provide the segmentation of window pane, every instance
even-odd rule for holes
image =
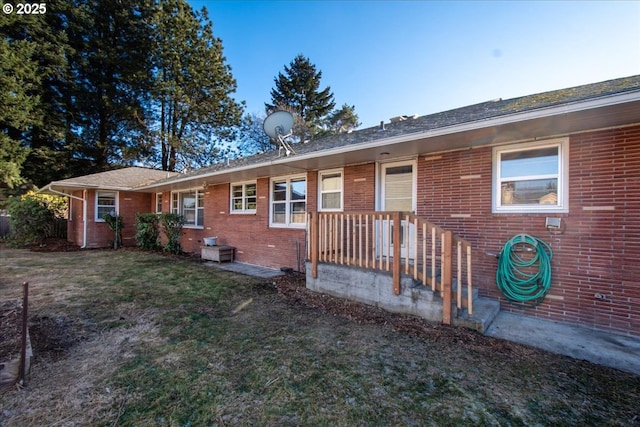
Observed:
[[[103,206],[115,206],[115,195],[113,194],[107,194],[103,193],[98,195],[98,205]]]
[[[196,214],[195,213],[195,209],[184,209],[182,213],[185,219],[185,223],[191,225],[195,225],[195,218]]]
[[[204,224],[204,209],[197,209],[197,221],[196,225],[201,226]]]
[[[242,199],[234,199],[233,202],[233,210],[242,210],[243,208],[242,203]]]
[[[283,203],[275,203],[277,204],[273,204],[272,221],[274,223],[279,223],[283,224],[286,223],[286,205]]]
[[[291,181],[291,200],[306,200],[306,180],[301,180],[299,181]]]
[[[305,223],[306,213],[306,202],[295,202],[291,204],[291,223]]]
[[[232,189],[232,196],[235,197],[242,197],[242,186],[233,186]]]
[[[196,201],[195,194],[193,193],[189,193],[184,195],[182,201],[182,205],[183,209],[194,209],[196,206]]]
[[[256,210],[256,204],[257,206],[256,198],[254,197],[251,197],[247,198],[247,204],[246,209],[249,210]]]
[[[273,184],[273,201],[285,201],[286,199],[286,182],[277,182]]]
[[[501,172],[501,177],[505,178],[540,175],[549,175],[558,174],[558,147],[549,147],[532,150],[520,151],[516,152],[502,153],[500,162]]]
[[[245,196],[249,197],[251,196],[255,196],[256,194],[256,184],[247,184],[245,190]]]
[[[501,187],[501,205],[535,205],[539,204],[554,205],[558,205],[557,190],[557,179],[552,179],[531,180],[519,181],[514,181],[502,182]]]
[[[322,209],[340,209],[341,193],[323,193],[322,196]]]
[[[321,186],[322,191],[333,190],[341,190],[341,176],[340,172],[335,174],[323,175],[322,178],[322,188]]]
[[[97,218],[103,219],[104,215],[106,214],[110,214],[114,209],[113,207],[103,206],[99,206],[97,210]]]

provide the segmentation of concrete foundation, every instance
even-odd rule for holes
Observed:
[[[366,270],[351,266],[345,266],[318,263],[318,278],[311,277],[311,265],[309,261],[306,266],[306,287],[311,290],[376,306],[392,312],[402,313],[414,315],[436,322],[442,322],[442,299],[423,286],[414,286],[413,279],[404,276],[401,281],[401,294],[396,296],[393,292],[393,282],[391,273],[373,270]]]

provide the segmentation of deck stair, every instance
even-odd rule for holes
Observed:
[[[310,212],[307,223],[308,241],[307,254],[308,264],[307,283],[312,289],[384,307],[391,310],[415,314],[433,320],[440,318],[444,324],[455,324],[472,328],[484,333],[499,310],[498,302],[480,298],[477,289],[473,287],[472,263],[473,253],[471,242],[411,212],[390,212],[368,211],[364,212]],[[333,287],[324,286],[326,281],[333,281]]]

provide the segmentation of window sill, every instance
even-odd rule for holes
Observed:
[[[569,212],[568,208],[560,207],[554,208],[542,208],[538,209],[526,208],[516,209],[492,208],[492,214],[538,214],[556,214],[567,213]]]
[[[296,225],[290,224],[269,224],[270,229],[271,228],[288,229],[295,229],[302,230],[306,229],[307,224],[305,223],[303,224],[294,224]]]
[[[232,211],[231,210],[230,215],[255,215],[256,213],[256,211]]]
[[[204,226],[188,225],[183,225],[183,228],[188,229],[193,229],[200,230],[204,229]]]

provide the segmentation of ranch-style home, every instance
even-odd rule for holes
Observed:
[[[398,116],[378,126],[292,145],[293,153],[275,150],[181,174],[138,168],[129,168],[52,182],[41,190],[70,197],[68,239],[85,248],[109,246],[113,237],[100,215],[114,210],[124,217],[123,243],[135,245],[134,214],[145,212],[176,212],[187,218],[181,243],[186,251],[200,253],[205,237],[217,237],[217,245],[233,247],[235,261],[275,268],[289,267],[306,271],[308,287],[396,310],[394,297],[418,316],[431,309],[428,302],[440,301],[439,313],[424,316],[440,318],[446,323],[479,315],[488,302],[521,315],[550,319],[640,337],[640,75],[506,100],[500,99],[425,116]],[[551,283],[530,305],[508,295],[495,284],[501,249],[515,237],[515,255],[527,258],[549,244]],[[544,243],[525,244],[531,235]]]

